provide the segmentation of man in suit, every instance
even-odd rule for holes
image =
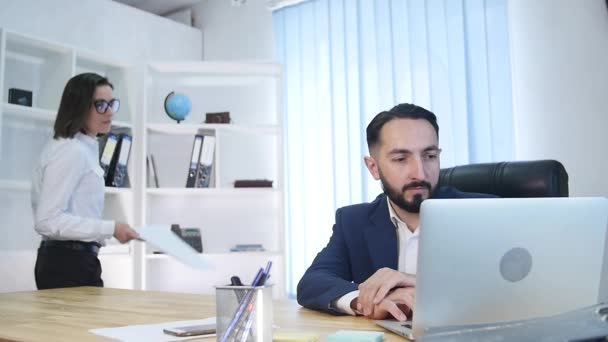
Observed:
[[[373,319],[383,319],[391,315],[398,320],[407,320],[415,306],[415,279],[418,243],[420,205],[426,198],[463,198],[494,197],[490,195],[462,192],[450,187],[437,187],[440,169],[437,118],[432,112],[413,104],[401,104],[378,114],[367,127],[367,140],[370,156],[364,157],[365,164],[373,177],[381,182],[384,192],[372,202],[348,206],[338,209],[332,235],[328,244],[317,256],[298,284],[297,299],[302,306],[338,315],[346,314],[366,316]]]

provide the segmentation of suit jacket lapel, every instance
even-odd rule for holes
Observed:
[[[370,213],[370,220],[372,224],[368,225],[365,230],[365,236],[367,240],[368,251],[374,267],[376,269],[387,267],[397,270],[398,264],[398,241],[396,229],[390,218],[386,196],[381,194],[374,202],[378,202],[376,206]]]

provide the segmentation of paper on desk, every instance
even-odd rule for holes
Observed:
[[[215,337],[215,334],[200,336],[180,337],[164,334],[163,329],[187,326],[216,323],[216,317],[211,317],[206,319],[198,320],[180,321],[168,322],[157,324],[139,325],[135,325],[111,328],[90,329],[89,332],[104,337],[127,342],[132,341],[160,342],[181,341],[200,338]]]
[[[141,227],[137,230],[141,238],[158,249],[172,256],[182,263],[197,269],[207,269],[208,265],[204,262],[199,253],[187,244],[171,231],[169,225],[150,225]]]

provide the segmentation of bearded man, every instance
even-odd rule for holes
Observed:
[[[471,198],[496,197],[492,195],[462,192],[452,187],[438,187],[440,167],[437,117],[433,113],[419,106],[404,103],[377,114],[367,127],[367,142],[370,155],[364,157],[365,165],[375,180],[379,180],[384,191],[373,202],[347,206],[337,210],[333,232],[328,244],[316,257],[298,284],[297,297],[299,304],[305,307],[337,315],[364,315],[372,319],[384,319],[391,316],[401,321],[411,318],[415,305],[416,268],[418,245],[420,205],[427,198]]]

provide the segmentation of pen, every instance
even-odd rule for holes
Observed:
[[[253,318],[254,317],[251,311],[253,311],[253,308],[250,308],[251,310],[248,314],[247,320],[245,324],[245,329],[241,337],[240,342],[246,342],[251,331],[252,330]],[[269,261],[266,267],[262,276],[262,278],[259,283],[260,286],[264,286],[264,285],[266,281],[270,276],[269,272],[272,266],[272,261]]]
[[[260,286],[263,286],[268,278],[270,277],[270,270],[272,266],[272,261],[268,261],[268,262],[264,271],[263,278],[264,279],[260,281]]]

